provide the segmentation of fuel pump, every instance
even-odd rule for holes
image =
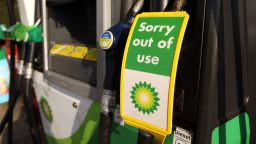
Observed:
[[[101,107],[99,135],[98,140],[100,144],[111,144],[111,131],[118,131],[121,140],[130,142],[131,132],[121,133],[128,136],[122,137],[117,129],[113,130],[114,109],[118,107],[120,72],[126,39],[129,39],[128,32],[132,29],[130,24],[137,23],[134,17],[142,11],[161,12],[168,12],[181,11],[186,3],[186,10],[191,18],[183,42],[180,57],[178,62],[177,73],[173,103],[173,115],[169,113],[171,118],[171,129],[173,139],[164,142],[167,144],[175,144],[186,143],[205,144],[210,143],[214,144],[255,143],[256,124],[252,122],[256,120],[255,102],[256,98],[255,83],[256,79],[255,58],[255,31],[256,21],[254,11],[256,3],[252,0],[243,1],[235,0],[196,0],[192,1],[180,0],[127,0],[126,3],[135,2],[128,13],[125,19],[102,34],[99,42],[100,46],[106,53],[106,72]],[[9,143],[11,143],[12,117],[12,110],[20,93],[24,93],[26,110],[34,143],[40,143],[40,138],[34,120],[31,92],[34,52],[36,51],[35,44],[42,41],[40,26],[32,20],[33,26],[22,23],[14,25],[9,34],[12,38],[12,63],[14,59],[14,43],[22,46],[21,58],[19,62],[16,82],[11,84],[13,90],[10,102],[10,106],[0,126],[0,134],[9,119]],[[45,29],[49,23],[49,33],[44,32],[46,38],[50,39],[46,45],[53,48],[55,44],[62,42],[66,44],[70,41],[78,41],[71,38],[63,39],[53,34],[58,33],[60,37],[68,37],[67,30],[76,30],[72,35],[78,39],[86,37],[84,33],[78,36],[77,34],[82,31],[93,37],[95,32],[89,33],[77,26],[86,27],[84,23],[79,25],[76,21],[66,24],[66,29],[64,23],[69,21],[75,13],[79,22],[81,14],[89,12],[66,13],[68,8],[83,10],[88,8],[79,7],[80,3],[70,4],[76,0],[47,0],[47,4],[49,17],[45,16]],[[164,108],[160,110],[159,98],[163,101],[168,101],[159,95],[159,88],[166,88],[170,83],[154,80],[152,76],[141,82],[142,78],[146,72],[140,69],[143,75],[131,75],[125,81],[129,81],[134,76],[135,80],[130,82],[132,86],[128,88],[126,103],[130,100],[128,111],[133,108],[147,120],[150,114],[162,113],[166,115]],[[50,73],[63,71],[72,68],[71,72],[80,72],[75,76],[77,80],[91,81],[92,85],[101,85],[101,82],[95,82],[95,77],[82,70],[82,66],[69,56],[63,57],[51,53],[49,61],[58,62],[48,64],[55,66]],[[144,130],[146,127],[140,127],[143,123],[133,126],[139,128],[137,144],[155,144],[158,137],[151,130],[158,130],[159,126]],[[140,54],[141,62],[146,65],[155,65],[161,60],[171,61],[169,57],[161,57],[165,53],[157,54],[158,47],[154,49],[147,48],[152,53],[134,53],[130,55]],[[168,23],[154,21],[158,24],[142,25],[145,33],[138,35],[145,40],[148,35],[150,39],[150,29],[160,30],[172,28]],[[134,98],[138,89],[147,90],[153,100],[150,109],[146,109],[142,103]],[[65,136],[72,143],[86,143],[82,138],[92,134],[85,133],[73,133]],[[77,91],[77,85],[69,84],[70,79],[56,83],[63,86],[68,91]],[[72,110],[86,109],[80,104],[72,102]],[[51,139],[53,143],[58,143],[61,136],[56,133],[46,138],[54,137],[56,142]],[[152,23],[152,13],[147,16],[141,14],[147,23]],[[92,125],[81,125],[85,127],[97,126],[98,118],[94,121],[89,121]],[[65,124],[71,126],[72,131],[78,122],[75,120]],[[162,124],[161,117],[157,117],[152,123]],[[82,117],[83,112],[64,117]],[[46,106],[50,112],[49,120],[54,115],[51,111],[48,101]],[[46,128],[51,130],[61,123],[55,123]],[[0,28],[0,39],[7,33]],[[64,16],[68,14],[67,18],[57,20],[58,16]],[[96,115],[97,111],[88,111],[89,115]],[[65,114],[54,116],[62,120]],[[73,76],[70,71],[61,74]],[[61,98],[68,98],[70,103],[72,98],[65,95]],[[87,93],[89,89],[82,89],[81,93]],[[155,40],[162,35],[156,32]],[[45,48],[45,54],[53,50]],[[69,66],[62,60],[70,60]],[[128,4],[124,3],[124,9],[128,9]],[[102,73],[100,69],[91,73]],[[147,99],[146,95],[141,95],[143,100]],[[97,8],[97,16],[102,13]],[[89,21],[94,21],[88,13]],[[21,89],[23,81],[26,89]],[[14,62],[10,66],[14,71]],[[137,65],[138,71],[143,65]],[[48,80],[53,78],[46,74]],[[52,20],[54,14],[57,21]],[[58,97],[53,92],[52,97]],[[136,41],[139,46],[140,38]],[[64,67],[57,66],[64,63]],[[137,128],[133,134],[137,135]],[[44,64],[48,65],[47,58]],[[162,71],[168,70],[165,66]],[[42,91],[41,85],[37,87]],[[61,109],[62,103],[57,107]],[[51,40],[55,37],[59,40]],[[93,92],[91,96],[97,96]],[[88,105],[87,101],[82,104]],[[104,5],[103,11],[107,9]],[[94,41],[88,38],[89,42]],[[97,143],[92,140],[92,144]],[[87,25],[96,25],[90,23]],[[164,51],[165,47],[160,49]],[[143,61],[141,55],[144,55]],[[50,102],[55,104],[54,100]],[[125,11],[122,15],[126,15]],[[91,108],[96,109],[96,106]],[[82,118],[77,120],[82,121]]]
[[[101,49],[106,50],[107,60],[107,68],[104,83],[104,89],[102,98],[101,103],[100,128],[99,133],[99,144],[110,144],[111,135],[111,131],[113,116],[113,111],[118,100],[119,82],[120,73],[123,53],[125,44],[128,34],[131,25],[136,15],[141,12],[142,8],[143,8],[144,0],[137,0],[130,9],[124,21],[122,21],[115,25],[111,28],[102,34],[99,42]]]

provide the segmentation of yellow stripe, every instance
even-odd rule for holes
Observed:
[[[68,45],[54,44],[49,53],[53,55],[59,55],[74,58],[79,59],[83,59],[91,61],[97,61],[97,49],[95,48],[89,48],[84,46],[80,46]]]

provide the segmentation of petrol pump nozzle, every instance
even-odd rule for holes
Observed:
[[[137,0],[133,5],[129,11],[124,21],[121,21],[108,30],[104,32],[100,38],[99,43],[100,47],[104,50],[106,50],[107,64],[105,77],[104,84],[104,88],[101,103],[100,127],[99,133],[99,137],[98,144],[110,144],[111,138],[111,132],[113,117],[113,112],[118,98],[117,91],[119,91],[119,85],[122,60],[124,49],[130,28],[133,21],[136,15],[142,11],[144,0]]]
[[[8,109],[3,118],[0,125],[0,134],[2,133],[9,116],[11,115],[14,108],[16,104],[18,97],[19,97],[22,90],[22,85],[24,77],[26,79],[25,84],[26,88],[25,91],[26,95],[29,95],[29,88],[31,84],[32,73],[32,69],[33,55],[35,49],[34,44],[37,42],[41,42],[43,38],[42,37],[42,33],[41,27],[36,24],[36,25],[29,27],[24,25],[20,23],[17,23],[9,29],[10,35],[12,40],[20,43],[23,47],[21,52],[20,59],[18,65],[18,69],[17,74],[16,81],[13,93],[13,97],[10,101],[10,103]],[[34,125],[31,132],[33,135],[33,139],[34,143],[40,143],[40,138],[35,134],[39,132],[35,130]],[[28,51],[26,44],[27,42],[31,42],[30,50]],[[32,122],[31,117],[28,119],[30,124],[36,122]],[[26,67],[24,66],[25,62],[28,63]],[[27,109],[27,111],[32,109],[30,108],[25,108]],[[26,53],[29,52],[27,56]],[[26,62],[26,58],[28,58],[27,60]],[[27,107],[27,105],[24,106]]]
[[[25,79],[25,90],[24,101],[27,114],[27,118],[33,142],[34,143],[39,144],[42,142],[41,141],[38,128],[37,128],[35,120],[34,121],[33,106],[34,102],[30,99],[31,93],[30,94],[31,89],[32,73],[33,72],[32,65],[35,48],[35,43],[43,41],[42,40],[42,30],[40,26],[38,26],[40,21],[38,21],[32,26],[27,26],[21,23],[17,23],[7,30],[10,34],[7,36],[10,36],[12,40],[11,47],[11,51],[14,51],[11,55],[11,61],[14,61],[14,56],[15,52],[14,50],[14,46],[13,42],[18,43],[16,42],[22,43],[23,47],[23,49],[21,53],[21,58],[19,62],[17,77],[16,82],[11,84],[13,88],[11,88],[11,92],[12,98],[10,98],[9,106],[0,124],[0,134],[2,133],[8,120],[9,120],[9,124],[12,124],[12,113],[17,101],[18,97],[19,97],[21,92],[21,88],[20,88],[22,84],[23,78]],[[26,44],[28,41],[30,45],[29,52],[26,56],[27,51]],[[25,67],[24,68],[25,58],[26,60],[27,66]],[[9,143],[11,143],[12,139],[10,136],[8,144]],[[11,132],[9,135],[11,136]],[[14,76],[11,77],[14,78]]]

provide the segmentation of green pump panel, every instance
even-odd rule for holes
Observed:
[[[239,115],[223,124],[217,127],[213,130],[212,137],[212,144],[250,144],[250,122],[248,112],[247,114],[246,112]]]

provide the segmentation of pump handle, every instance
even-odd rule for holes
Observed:
[[[127,22],[131,24],[132,24],[132,23],[134,19],[137,14],[141,13],[142,9],[143,9],[144,1],[145,0],[138,0],[134,2],[134,3],[128,12],[126,17],[125,20]]]

